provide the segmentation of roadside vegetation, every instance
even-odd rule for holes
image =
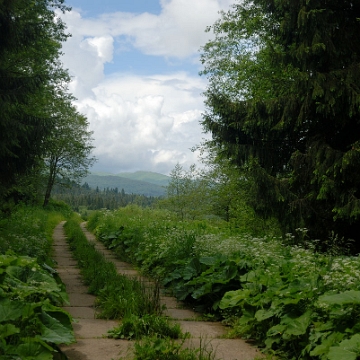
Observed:
[[[231,227],[229,223],[221,220],[192,220],[180,221],[170,211],[142,209],[133,205],[116,211],[99,211],[91,215],[88,225],[103,243],[121,258],[137,265],[145,274],[149,274],[171,289],[177,298],[184,301],[210,318],[221,319],[230,326],[229,337],[243,337],[254,340],[267,352],[288,359],[356,359],[360,351],[359,335],[360,321],[360,263],[357,257],[344,255],[337,246],[336,239],[329,239],[327,254],[318,252],[306,233],[306,229],[298,229],[296,236],[303,239],[297,246],[293,244],[295,235],[289,234],[284,238],[268,235],[252,236],[243,229]]]
[[[54,227],[72,212],[66,204],[56,203],[51,203],[46,211],[42,207],[20,205],[12,209],[11,215],[1,217],[0,222],[0,359],[20,359],[28,360],[61,358],[61,353],[58,347],[59,344],[68,344],[75,341],[71,321],[71,316],[59,307],[68,302],[68,298],[63,284],[53,267],[51,259],[52,231]]]
[[[81,270],[85,283],[89,288],[89,292],[97,296],[96,302],[99,312],[98,316],[102,318],[121,320],[120,324],[108,332],[108,338],[134,340],[134,359],[192,360],[215,360],[215,352],[203,343],[196,349],[184,347],[185,341],[189,338],[189,334],[181,331],[180,325],[163,315],[159,299],[160,291],[158,282],[154,284],[135,278],[130,278],[118,273],[113,263],[106,260],[102,254],[96,250],[94,244],[89,243],[79,225],[80,218],[75,215],[64,225],[68,241]]]
[[[253,339],[268,353],[284,359],[355,360],[360,357],[360,268],[358,256],[360,249],[360,41],[360,5],[352,0],[298,1],[242,0],[237,2],[206,30],[214,35],[201,49],[202,74],[208,80],[202,126],[212,137],[198,146],[205,168],[200,170],[193,165],[188,170],[177,164],[171,174],[166,197],[153,205],[153,198],[137,198],[138,203],[154,208],[143,209],[133,205],[113,211],[93,211],[89,217],[89,227],[107,247],[171,290],[179,298],[212,319],[220,319],[231,326],[229,336]],[[0,1],[0,76],[0,357],[5,359],[46,360],[57,354],[57,345],[74,341],[69,316],[59,308],[66,296],[50,260],[51,234],[56,223],[69,217],[69,207],[52,201],[53,187],[79,183],[95,160],[92,154],[92,132],[88,130],[88,120],[73,105],[74,97],[67,91],[70,77],[60,61],[62,43],[70,36],[57,13],[70,11],[63,0]],[[157,301],[158,289],[117,276],[113,265],[102,258],[80,233],[75,218],[67,223],[68,236],[91,292],[97,295],[102,317],[123,319],[123,324],[112,332],[113,337],[139,338],[136,348],[138,359],[191,359],[167,336],[176,337],[177,329],[165,326]],[[82,189],[78,187],[79,197],[71,203],[80,211],[80,205],[93,209],[105,206],[113,208],[136,201],[114,189],[106,189],[103,200],[97,192],[85,205]],[[129,296],[125,300],[119,287]],[[167,329],[160,335],[158,328]]]

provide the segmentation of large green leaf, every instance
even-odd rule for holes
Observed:
[[[193,278],[193,277],[197,275],[197,272],[195,268],[189,265],[187,265],[183,270],[182,274],[182,278],[185,280],[189,280]]]
[[[11,255],[0,255],[0,268],[7,268],[9,266],[15,264],[17,260],[17,256]]]
[[[200,263],[210,266],[212,266],[216,264],[219,260],[220,259],[216,256],[211,256],[213,257],[204,257],[200,258]]]
[[[258,280],[259,279],[259,275],[257,271],[253,271],[253,270],[239,277],[242,282],[253,282]]]
[[[250,295],[252,291],[245,289],[241,289],[239,290],[231,291],[227,292],[221,300],[219,306],[219,308],[224,310],[225,309],[237,306],[239,306],[243,300],[247,299]]]
[[[343,339],[344,335],[344,334],[337,332],[333,333],[327,332],[328,336],[318,345],[310,352],[310,356],[321,356],[328,353],[331,346],[339,342]]]
[[[350,290],[351,291],[347,291],[337,294],[320,296],[318,300],[319,300],[320,303],[324,303],[332,305],[335,304],[343,305],[350,304],[360,304],[360,291]]]
[[[19,355],[16,358],[23,360],[53,360],[53,353],[49,349],[49,348],[40,343],[35,339],[26,339],[26,342],[22,344],[16,346],[12,346],[12,347],[8,349],[8,353],[10,354]]]
[[[6,269],[6,273],[11,276],[19,280],[23,281],[25,280],[28,269],[24,267],[18,266],[8,266]]]
[[[191,296],[195,299],[198,299],[203,296],[207,294],[212,293],[212,283],[210,282],[208,283],[206,283],[202,286],[193,292]]]
[[[20,329],[15,326],[12,324],[7,324],[3,325],[0,325],[0,338],[5,338],[9,336],[13,335],[20,332]]]
[[[231,262],[226,266],[224,268],[224,275],[227,283],[228,281],[229,283],[230,279],[235,279],[239,275],[238,268],[233,262]]]
[[[47,302],[42,305],[42,310],[48,314],[52,317],[61,322],[63,326],[67,327],[68,329],[72,330],[72,318],[70,314],[64,310]]]
[[[344,340],[337,346],[331,347],[329,352],[328,355],[328,359],[331,360],[356,360],[360,354],[360,334],[356,334],[350,339]]]
[[[262,321],[272,317],[278,313],[280,311],[273,308],[271,308],[266,310],[265,309],[261,309],[256,312],[255,317],[257,320],[258,321]]]
[[[286,331],[285,329],[284,335],[293,335],[298,336],[302,335],[306,333],[311,321],[311,319],[312,311],[309,310],[299,317],[295,318],[289,317],[284,317],[282,321],[282,323],[286,324],[287,326]]]
[[[18,319],[22,314],[24,308],[27,305],[20,301],[12,300],[6,298],[1,300],[0,301],[0,322],[4,322],[11,321]]]
[[[280,335],[282,335],[285,330],[287,326],[286,325],[278,324],[269,329],[266,334],[268,338],[269,337],[272,337]]]
[[[52,343],[59,344],[69,344],[74,342],[75,338],[73,332],[69,328],[54,317],[50,316],[47,312],[42,312],[41,319],[43,323],[41,327],[41,334],[40,338],[45,341]]]

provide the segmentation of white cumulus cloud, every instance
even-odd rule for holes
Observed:
[[[95,18],[83,18],[80,12],[74,10],[62,16],[72,36],[63,46],[63,62],[72,77],[69,90],[78,98],[76,104],[80,111],[86,115],[94,132],[95,155],[99,160],[96,169],[115,173],[122,171],[147,170],[169,173],[177,162],[187,166],[197,161],[196,155],[188,149],[200,142],[204,135],[199,123],[204,106],[201,94],[206,88],[205,79],[182,72],[165,71],[162,75],[159,71],[147,76],[124,72],[119,69],[110,75],[105,75],[104,69],[107,63],[113,63],[115,52],[130,51],[136,50],[142,54],[180,61],[197,57],[199,47],[205,43],[210,35],[204,31],[207,26],[212,24],[219,16],[218,12],[222,9],[226,9],[232,1],[226,0],[160,0],[162,11],[157,15],[146,13],[137,14],[121,12],[102,14]]]

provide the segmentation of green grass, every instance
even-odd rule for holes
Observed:
[[[183,335],[179,324],[175,323],[173,325],[167,317],[161,316],[154,314],[146,314],[140,317],[132,314],[124,318],[121,324],[108,332],[108,337],[118,339],[125,339],[129,340],[140,339],[144,337],[152,337],[178,339]]]
[[[9,216],[3,216],[0,220],[0,254],[9,253],[37,258],[39,263],[47,263],[53,265],[49,259],[49,255],[51,251],[53,228],[60,222],[70,215],[71,211],[69,207],[63,203],[51,202],[47,210],[37,206],[32,206],[18,205]]]
[[[185,342],[189,337],[185,334],[179,342],[169,338],[151,337],[144,338],[135,343],[134,360],[214,360],[216,357],[216,353],[213,348],[208,346],[208,344],[201,339],[200,348],[188,348],[184,346]]]
[[[80,219],[74,217],[65,224],[66,234],[71,248],[78,263],[85,281],[85,284],[89,286],[89,292],[97,296],[97,304],[101,311],[99,316],[108,319],[120,319],[130,315],[135,315],[140,316],[148,314],[161,314],[161,310],[159,298],[159,288],[125,276],[117,273],[115,266],[112,262],[107,261],[102,254],[95,249],[94,244],[89,243],[79,226]]]

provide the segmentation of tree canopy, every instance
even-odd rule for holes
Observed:
[[[281,222],[284,232],[300,227],[308,228],[310,237],[324,239],[332,232],[347,239],[360,239],[358,231],[360,224],[360,88],[360,43],[356,40],[360,30],[360,1],[256,0],[245,0],[234,5],[230,11],[222,13],[221,19],[208,29],[216,36],[202,48],[203,75],[208,77],[209,85],[205,94],[207,109],[203,121],[203,127],[214,135],[211,144],[220,156],[227,157],[238,166],[246,164],[253,179],[253,191],[252,204],[257,212],[269,217],[274,216]]]
[[[49,153],[54,147],[50,144],[54,138],[54,134],[59,132],[60,118],[63,124],[67,121],[68,127],[78,128],[79,115],[71,105],[72,97],[67,91],[67,85],[70,79],[67,71],[63,69],[60,59],[61,51],[61,43],[66,40],[68,36],[65,25],[55,11],[65,12],[70,9],[64,5],[64,0],[39,0],[35,1],[21,0],[0,0],[0,159],[0,201],[12,198],[17,201],[30,196],[30,183],[38,180],[36,175],[42,172]],[[87,140],[81,139],[82,143]]]
[[[59,105],[58,113],[56,117],[56,125],[45,146],[46,151],[44,161],[44,171],[46,179],[46,187],[43,206],[46,206],[49,201],[53,187],[56,182],[60,184],[65,182],[66,186],[71,181],[77,181],[88,174],[88,168],[94,163],[95,158],[90,155],[93,148],[91,135],[93,134],[88,129],[88,123],[86,118],[78,112],[69,100]]]

